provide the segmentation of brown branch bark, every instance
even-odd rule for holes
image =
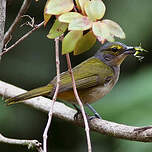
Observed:
[[[15,30],[17,25],[21,19],[21,17],[25,14],[29,7],[32,1],[33,0],[24,0],[24,1],[16,17],[14,21],[8,30],[5,34],[4,39],[4,44],[6,44],[9,40],[11,35]]]
[[[0,54],[2,52],[4,39],[4,30],[5,24],[6,10],[6,0],[1,0],[0,3]],[[0,58],[1,60],[1,56]]]
[[[38,152],[43,152],[42,148],[41,147],[41,143],[40,143],[36,140],[30,140],[16,139],[8,138],[4,136],[1,134],[0,135],[0,142],[3,143],[10,144],[19,145],[28,146],[28,149],[33,148],[33,147],[37,149]]]
[[[144,127],[145,128],[143,129],[139,129],[143,127],[137,127],[120,124],[104,120],[94,119],[88,124],[90,125],[90,129],[102,134],[109,135],[114,137],[119,138],[136,141],[145,142],[152,142],[152,128],[150,127]],[[58,102],[55,102],[53,110],[53,115],[59,118],[76,124],[77,125],[82,126],[82,123],[78,122],[75,121],[74,118],[76,111],[71,108],[68,107],[62,103]],[[24,104],[28,105],[34,108],[42,111],[48,113],[51,107],[51,100],[43,97],[38,97],[36,98],[35,98],[25,101]],[[19,88],[9,84],[2,81],[0,81],[0,95],[6,97],[12,97],[25,92],[25,90]]]

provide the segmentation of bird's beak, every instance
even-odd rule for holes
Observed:
[[[136,49],[134,47],[130,47],[128,46],[123,53],[125,55],[132,55],[136,53]]]
[[[134,55],[136,51],[134,47],[130,47],[128,46],[124,51],[124,52],[117,56],[113,61],[113,65],[120,65],[123,61],[128,55]]]

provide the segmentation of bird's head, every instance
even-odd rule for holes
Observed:
[[[133,55],[135,54],[137,50],[136,51],[136,47],[134,47],[128,46],[122,43],[118,42],[111,42],[104,44],[100,49],[100,50],[94,55],[105,63],[111,66],[119,66],[128,55]]]

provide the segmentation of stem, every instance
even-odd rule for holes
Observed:
[[[59,53],[59,38],[56,38],[55,41],[56,58],[56,62],[57,76],[56,88],[52,101],[54,102],[51,102],[51,106],[48,114],[48,119],[43,135],[43,148],[44,152],[47,152],[47,140],[48,134],[47,136],[49,128],[50,127],[53,113],[53,110],[54,104],[56,100],[59,89],[60,75],[60,68]]]
[[[86,136],[87,138],[88,152],[91,152],[92,151],[91,142],[90,138],[89,127],[87,119],[83,105],[80,99],[77,91],[74,77],[71,65],[70,57],[69,54],[66,54],[66,57],[68,65],[68,69],[72,79],[73,90],[76,98],[80,107],[83,117],[85,126]]]

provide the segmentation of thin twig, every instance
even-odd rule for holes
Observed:
[[[27,25],[33,28],[35,26],[35,22],[34,17],[32,17],[28,15],[23,15],[22,18],[28,17],[27,18],[31,20],[29,21],[28,21],[22,24],[20,27],[24,27],[22,26]]]
[[[0,3],[0,54],[2,52],[4,40],[4,30],[5,24],[6,10],[6,0],[1,0]]]
[[[46,127],[43,134],[43,148],[44,152],[47,152],[47,136],[49,128],[50,127],[53,113],[53,110],[54,104],[56,100],[59,89],[60,77],[60,68],[59,53],[59,38],[56,38],[55,40],[55,44],[56,58],[56,62],[57,78],[56,87],[54,95],[52,101],[54,101],[50,103],[52,103],[51,106],[50,110],[48,114],[48,119]]]
[[[43,145],[41,143],[36,140],[30,140],[16,139],[9,138],[5,137],[1,134],[0,135],[0,142],[3,143],[10,144],[21,145],[28,146],[28,149],[35,148],[36,148],[38,152],[43,152],[41,145]]]
[[[71,65],[70,57],[69,54],[66,54],[66,57],[68,65],[68,69],[72,79],[73,90],[76,98],[80,107],[83,117],[85,126],[86,136],[87,138],[88,152],[91,152],[92,151],[91,142],[90,138],[89,127],[87,119],[83,105],[80,99],[77,91],[74,77]]]
[[[28,9],[32,1],[33,0],[24,0],[24,1],[16,17],[14,21],[11,25],[7,32],[5,33],[4,40],[4,45],[7,43],[10,38],[10,37],[15,30],[17,25],[21,19],[22,15],[24,15]]]
[[[31,30],[23,36],[12,45],[9,47],[5,49],[4,50],[0,55],[1,57],[3,55],[12,49],[17,45],[20,43],[31,34],[35,31],[39,29],[44,23],[44,21],[40,23],[39,24],[34,26],[32,30]]]
[[[99,119],[94,119],[89,122],[90,129],[93,131],[95,131],[101,134],[108,135],[117,138],[126,139],[132,141],[148,142],[152,142],[152,128],[144,131],[135,131],[137,130],[141,128],[141,127],[130,126],[122,124],[119,124],[117,123]],[[57,102],[54,103],[53,114],[54,116],[61,119],[75,124],[75,125],[84,126],[83,124],[78,122],[74,120],[74,116],[76,113],[77,112],[73,109],[60,102],[55,101]],[[41,96],[31,99],[27,100],[23,103],[35,109],[36,109],[41,111],[47,113],[49,112],[52,104],[50,99]],[[19,94],[27,92],[26,91],[26,90],[19,88],[15,86],[2,81],[0,81],[0,95],[2,96],[9,97],[13,97]]]

